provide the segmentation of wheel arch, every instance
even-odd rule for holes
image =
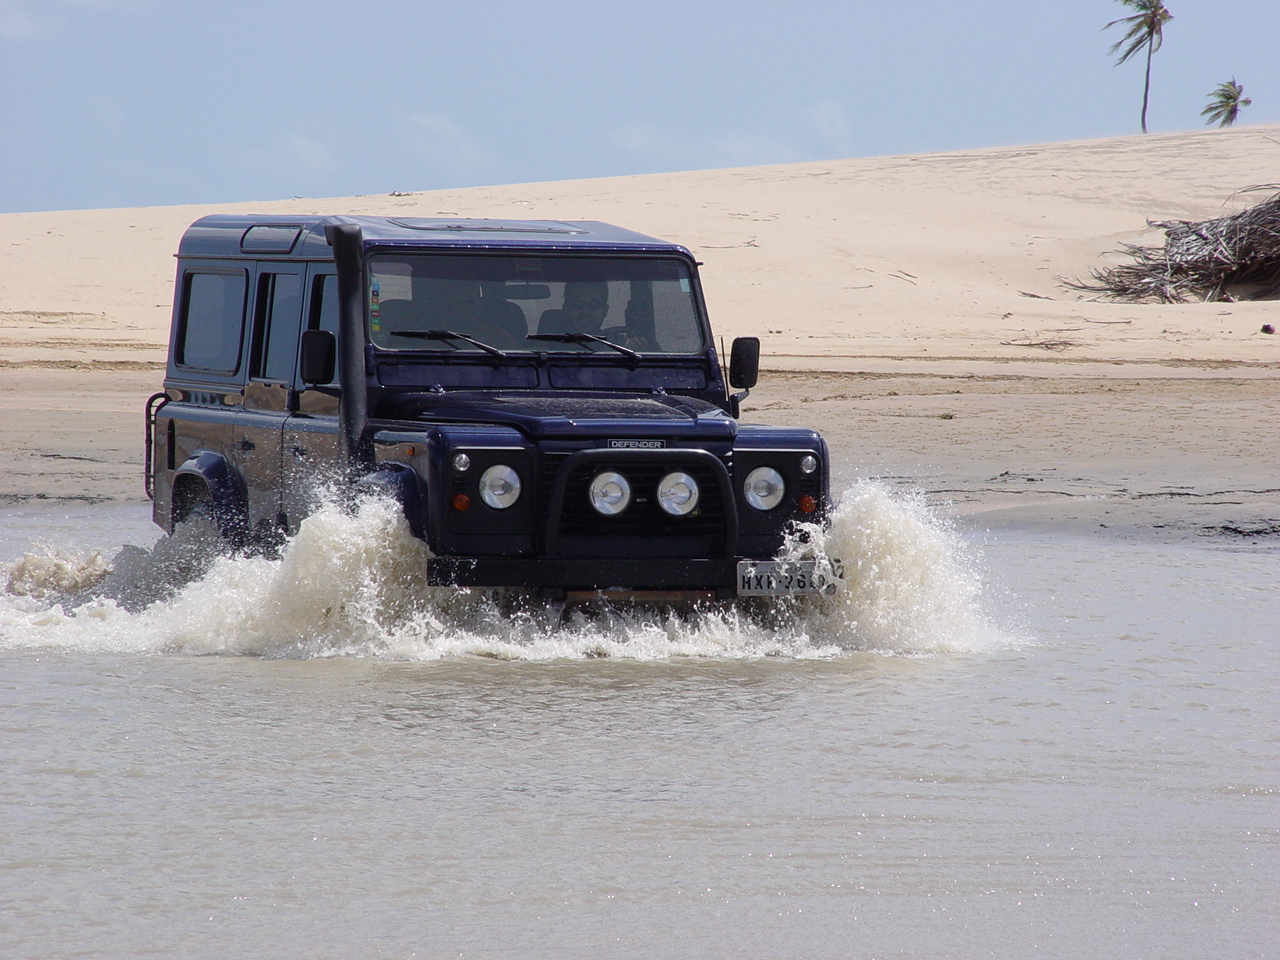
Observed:
[[[243,480],[236,469],[221,455],[212,451],[198,451],[175,469],[171,489],[169,525],[171,531],[175,525],[185,519],[199,503],[207,501],[219,530],[229,541],[236,542],[244,538],[248,529],[247,497]]]

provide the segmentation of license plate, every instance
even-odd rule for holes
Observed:
[[[742,596],[832,595],[839,589],[838,580],[843,579],[843,566],[839,560],[798,560],[794,561],[740,561],[737,566],[737,595]]]

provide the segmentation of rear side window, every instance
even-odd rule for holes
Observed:
[[[302,277],[297,273],[260,273],[253,349],[250,375],[255,378],[284,382],[292,379],[299,332],[302,301]]]
[[[238,367],[243,332],[247,278],[243,270],[235,273],[188,273],[186,279],[179,335],[175,359],[178,365],[222,373],[235,373]]]

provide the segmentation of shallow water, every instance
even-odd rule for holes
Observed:
[[[356,522],[335,510],[276,561],[221,561],[175,596],[133,613],[127,583],[99,585],[117,599],[55,602],[52,596],[0,596],[0,901],[0,956],[87,956],[938,957],[1263,957],[1277,954],[1280,811],[1280,657],[1274,601],[1280,554],[1267,547],[1112,542],[1018,530],[960,536],[913,503],[867,485],[849,491],[833,543],[858,579],[841,601],[777,612],[735,607],[689,619],[642,614],[574,618],[563,626],[477,598],[446,598],[402,584],[418,548],[375,503]],[[57,528],[62,551],[148,542],[143,515],[88,509]],[[140,551],[123,558],[134,580],[173,573]],[[27,527],[0,545],[11,562],[32,551]]]

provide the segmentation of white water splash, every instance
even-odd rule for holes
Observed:
[[[0,575],[25,587],[0,596],[0,647],[200,655],[214,654],[296,658],[358,656],[417,661],[467,655],[526,660],[609,658],[656,660],[685,657],[732,659],[765,657],[832,658],[863,650],[911,656],[976,651],[1007,642],[986,622],[979,607],[980,579],[958,536],[929,515],[922,501],[896,498],[877,485],[864,482],[847,491],[828,531],[812,530],[807,543],[794,542],[792,553],[841,558],[846,568],[845,589],[833,597],[807,597],[789,601],[750,600],[679,611],[645,608],[562,611],[531,599],[490,591],[428,587],[423,577],[428,548],[412,536],[394,502],[366,499],[352,512],[328,505],[309,518],[277,558],[212,556],[207,535],[195,530],[162,540],[150,551],[126,547],[106,578],[93,558],[60,557],[42,581],[39,565],[26,556]],[[67,597],[98,580],[94,596]]]
[[[980,566],[953,528],[931,515],[921,495],[893,495],[876,483],[862,483],[847,491],[835,511],[828,531],[809,530],[811,548],[794,542],[791,551],[841,559],[845,573],[843,588],[833,596],[804,598],[799,613],[808,631],[845,647],[903,654],[980,651],[1008,643],[982,613]]]
[[[17,597],[32,597],[45,600],[86,592],[101,583],[112,572],[112,566],[96,551],[89,553],[69,553],[54,547],[47,547],[39,552],[26,554],[10,566],[7,572],[5,594]]]

